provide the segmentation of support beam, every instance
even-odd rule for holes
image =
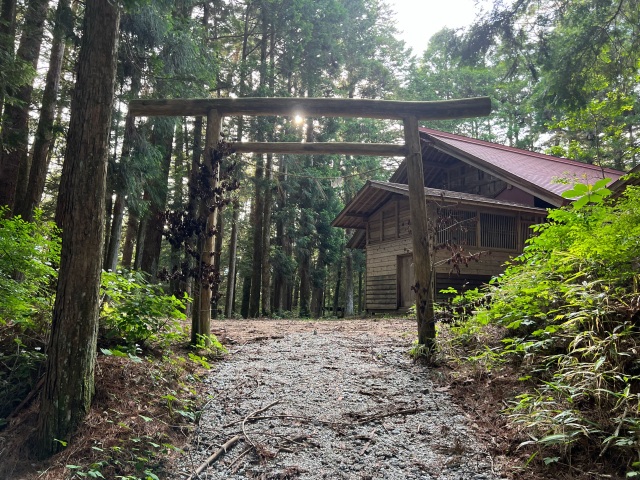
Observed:
[[[434,301],[434,290],[431,260],[431,235],[427,213],[424,183],[423,166],[417,117],[408,116],[404,120],[404,129],[405,141],[408,151],[406,161],[407,166],[412,239],[416,297],[416,312],[418,328],[418,343],[431,349],[435,342]]]
[[[233,143],[231,146],[233,152],[240,153],[255,153],[262,154],[266,153],[283,154],[341,154],[398,157],[405,156],[407,151],[405,145],[391,144],[343,143],[337,142],[331,143],[273,142],[243,142],[241,143]]]
[[[492,106],[489,97],[475,98],[443,101],[417,102],[330,98],[234,98],[212,99],[167,99],[131,100],[129,104],[129,113],[134,116],[204,116],[211,110],[217,110],[221,116],[258,115],[256,116],[275,115],[313,117],[347,117],[393,119],[401,120],[407,116],[415,117],[419,120],[433,120],[462,118],[488,115]]]

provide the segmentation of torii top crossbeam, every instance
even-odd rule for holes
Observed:
[[[328,98],[236,98],[202,99],[170,99],[132,100],[129,105],[129,113],[134,116],[206,116],[210,110],[217,110],[220,116],[237,116],[242,115],[255,116],[279,115],[292,116],[297,115],[304,116],[353,117],[387,119],[402,119],[413,116],[420,120],[432,120],[449,119],[489,115],[491,104],[489,97],[476,98],[444,101],[421,102]]]

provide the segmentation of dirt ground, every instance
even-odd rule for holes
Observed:
[[[504,475],[514,479],[577,480],[597,478],[616,478],[615,465],[595,460],[591,455],[578,452],[574,453],[575,463],[569,464],[558,463],[552,470],[545,465],[542,458],[530,447],[522,448],[521,444],[530,440],[525,431],[509,422],[503,411],[524,388],[518,378],[521,374],[507,365],[502,366],[500,373],[495,373],[476,364],[458,361],[456,355],[464,356],[464,352],[446,352],[441,362],[430,370],[430,379],[438,384],[449,393],[452,399],[463,411],[478,438],[485,443],[498,468]],[[217,320],[212,323],[212,330],[224,344],[242,344],[280,338],[289,333],[316,331],[320,333],[339,332],[349,335],[366,333],[378,336],[384,341],[390,339],[406,344],[407,353],[417,336],[417,327],[415,319],[405,318],[373,318],[359,319],[298,320]]]
[[[300,333],[317,331],[317,333],[346,332],[353,334],[364,333],[406,340],[409,345],[417,335],[417,328],[415,320],[404,318],[369,318],[365,319],[339,319],[317,320],[279,320],[263,319],[241,320],[212,320],[212,331],[222,343],[246,343],[270,339],[279,338],[288,333]]]

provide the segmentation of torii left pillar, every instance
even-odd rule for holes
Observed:
[[[198,239],[198,248],[200,271],[197,279],[196,292],[192,313],[192,320],[191,343],[195,345],[202,339],[207,343],[211,330],[211,305],[212,295],[211,282],[203,278],[203,270],[212,276],[211,267],[214,263],[215,253],[215,239],[213,233],[217,229],[219,209],[218,204],[210,205],[205,198],[200,203],[198,213],[203,223],[206,217],[206,228],[200,235]],[[213,163],[221,132],[222,117],[216,109],[208,110],[203,161],[207,175],[207,182],[210,189],[214,190],[218,188],[219,180],[219,165]]]

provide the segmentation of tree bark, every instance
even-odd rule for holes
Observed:
[[[326,267],[324,257],[321,250],[318,257],[312,282],[313,283],[311,305],[311,312],[313,317],[317,318],[321,317],[324,304],[324,285],[326,273]]]
[[[241,309],[240,313],[243,318],[249,318],[249,306],[251,287],[251,276],[246,274],[243,278],[243,285],[242,294]]]
[[[122,255],[122,267],[126,269],[131,269],[134,249],[138,227],[138,217],[129,209],[128,216],[127,227],[126,229]]]
[[[179,122],[177,126],[175,138],[175,158],[173,172],[174,193],[171,208],[172,212],[181,212],[185,208],[184,201],[183,179],[186,154],[185,150],[187,130],[183,122]],[[177,271],[181,268],[183,251],[179,245],[172,244],[170,258],[170,271],[173,272]],[[177,297],[181,296],[185,286],[178,277],[170,279],[170,293]]]
[[[338,260],[337,269],[337,273],[336,286],[334,294],[333,305],[332,304],[333,311],[333,315],[338,316],[338,308],[340,305],[340,292],[342,280],[342,254]]]
[[[133,268],[135,270],[140,270],[144,251],[146,231],[147,231],[146,224],[148,220],[146,216],[142,217],[138,223],[137,228],[135,246],[135,254]],[[148,200],[149,195],[146,189],[143,195],[143,200]]]
[[[2,148],[0,154],[0,205],[9,205],[10,211],[14,212],[18,204],[20,210],[24,209],[24,205],[30,165],[28,151],[29,127],[28,129],[29,111],[33,89],[33,81],[11,89],[15,101],[5,106],[0,144]],[[35,70],[39,59],[48,4],[48,0],[32,0],[28,2],[19,47],[16,54],[17,59],[29,65]]]
[[[311,287],[311,280],[310,276],[311,264],[310,252],[304,251],[300,255],[300,267],[299,269],[300,275],[299,295],[300,317],[309,317],[311,313],[310,305]]]
[[[16,12],[17,0],[2,0],[0,3],[0,54],[9,60],[13,58],[14,54],[14,44],[16,32]],[[2,84],[0,90],[0,119],[3,118],[3,108],[5,101],[5,90],[6,84]],[[1,152],[1,143],[0,150]]]
[[[262,248],[263,252],[262,256],[261,279],[261,291],[262,315],[268,317],[271,313],[271,307],[270,303],[271,295],[271,276],[270,272],[271,264],[270,252],[272,204],[272,176],[271,172],[273,163],[273,154],[267,154],[267,162],[265,172],[264,199],[263,230],[262,228]]]
[[[104,238],[103,229],[109,130],[113,103],[119,18],[119,6],[109,0],[94,0],[86,4],[81,47],[78,61],[77,78],[71,105],[71,114],[56,217],[62,229],[62,246],[58,281],[44,383],[38,420],[36,449],[44,456],[60,450],[64,447],[58,440],[67,441],[88,412],[94,392],[94,372],[97,342],[100,278]]]
[[[344,316],[349,317],[354,315],[354,297],[353,266],[353,258],[351,249],[347,248],[345,251],[345,301]],[[349,233],[347,233],[347,237],[350,237]]]
[[[215,275],[220,279],[221,253],[223,245],[223,238],[224,220],[222,207],[219,207],[217,213],[216,233],[214,239],[215,246],[214,248],[213,263]],[[212,288],[212,319],[218,319],[218,307],[220,295],[219,290],[219,282],[216,281]]]
[[[253,247],[251,285],[251,293],[249,307],[249,318],[257,318],[260,314],[260,296],[261,290],[263,247],[262,243],[263,235],[263,223],[264,201],[262,184],[264,175],[263,155],[256,155],[255,187],[254,200],[252,205],[253,209],[252,215],[253,231]]]
[[[124,216],[125,201],[122,194],[118,193],[114,203],[110,233],[109,246],[104,266],[104,270],[116,271],[117,267],[118,253],[122,231],[123,220]]]
[[[198,212],[197,192],[198,188],[198,176],[200,169],[200,161],[202,154],[202,135],[203,119],[201,116],[196,118],[194,123],[191,165],[189,175],[189,198],[187,204],[187,213],[190,218],[197,218]],[[191,303],[187,305],[187,312],[193,316],[193,305],[197,305],[199,301],[199,291],[196,287],[194,279],[187,276],[185,290],[192,299]],[[190,252],[196,247],[195,243],[193,238],[189,238],[185,243],[185,261],[191,270],[194,264],[194,259]]]
[[[67,24],[64,20],[70,11],[69,0],[59,0],[55,14],[52,43],[49,60],[49,66],[46,77],[39,119],[31,155],[31,166],[27,188],[23,203],[16,206],[16,213],[28,221],[32,219],[34,209],[38,206],[43,195],[53,141],[53,132],[58,94],[60,87],[60,81],[66,41]]]
[[[124,215],[125,203],[125,193],[122,185],[122,179],[118,178],[115,182],[117,186],[116,189],[116,197],[113,208],[112,217],[107,245],[107,251],[105,257],[104,269],[115,271],[117,267],[118,253],[120,245]],[[134,118],[128,115],[125,121],[125,125],[122,143],[121,163],[128,161],[131,151],[132,143],[135,130]],[[139,77],[136,82],[136,75],[132,80],[132,88],[139,88]],[[130,254],[127,261],[130,267]],[[129,230],[126,234],[129,235]]]

